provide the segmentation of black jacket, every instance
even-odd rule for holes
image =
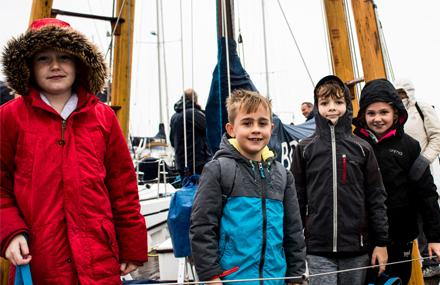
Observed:
[[[403,126],[407,118],[407,112],[397,92],[391,83],[384,79],[372,80],[364,86],[361,94],[359,116],[353,121],[356,127],[355,134],[363,138],[372,145],[379,164],[388,197],[386,201],[388,216],[390,238],[392,242],[407,242],[415,239],[418,235],[417,217],[419,212],[422,216],[425,234],[429,242],[440,242],[440,211],[437,201],[438,197],[429,166],[429,162],[420,155],[421,149],[418,142],[404,132]],[[375,102],[390,102],[398,110],[398,119],[388,133],[380,140],[375,137],[373,133],[369,131],[364,120],[366,107]]]
[[[211,159],[211,152],[207,143],[206,132],[206,120],[204,112],[201,109],[199,105],[194,104],[194,110],[192,106],[192,101],[187,99],[185,103],[186,127],[186,136],[187,164],[188,168],[192,173],[193,165],[193,152],[195,155],[195,167],[203,166],[205,163]],[[175,157],[178,170],[182,172],[185,170],[185,154],[184,135],[185,131],[184,126],[183,102],[181,98],[174,106],[176,113],[172,116],[170,124],[170,141],[175,150]],[[194,115],[194,124],[195,152],[193,146],[193,113]]]
[[[348,89],[339,78],[331,75],[322,79],[317,85],[315,90],[324,83],[331,80],[337,81],[345,91],[345,100],[347,104],[347,111],[334,126],[319,114],[317,98],[315,94],[315,109],[316,130],[313,136],[301,141],[295,150],[292,168],[304,225],[307,250],[308,253],[328,254],[337,253],[361,253],[369,251],[371,246],[385,246],[388,240],[388,228],[385,203],[386,195],[376,159],[370,145],[364,141],[351,134],[352,105]]]

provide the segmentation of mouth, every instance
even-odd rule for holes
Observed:
[[[50,80],[56,80],[64,78],[66,76],[60,75],[55,75],[53,76],[46,77]]]
[[[249,138],[249,140],[255,142],[259,142],[263,140],[262,138]]]

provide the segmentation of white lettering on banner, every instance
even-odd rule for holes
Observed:
[[[291,140],[288,145],[287,142],[282,142],[281,145],[281,152],[282,150],[281,157],[281,162],[285,168],[290,170],[291,164],[293,157],[293,153],[295,148],[298,143],[299,142],[295,140]]]

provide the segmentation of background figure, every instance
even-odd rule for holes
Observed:
[[[14,92],[2,81],[0,81],[0,105],[2,105],[7,102],[13,99],[14,99]]]
[[[417,101],[415,95],[415,89],[413,83],[407,79],[400,79],[395,81],[395,87],[408,113],[408,120],[404,128],[405,132],[414,138],[419,142],[423,156],[428,159],[431,164],[431,170],[438,191],[440,187],[439,157],[440,151],[440,121],[434,108],[428,103]],[[425,260],[423,264],[423,273],[424,277],[431,277],[436,275],[440,275],[440,267],[438,263],[432,260]],[[422,231],[418,239],[421,256],[428,256],[426,239]]]
[[[207,143],[206,132],[206,120],[205,115],[198,103],[196,92],[192,89],[188,89],[184,91],[184,95],[175,103],[174,108],[176,112],[171,118],[170,127],[170,141],[172,146],[175,150],[175,157],[177,169],[181,177],[188,176],[194,173],[193,168],[195,165],[195,173],[201,174],[204,164],[211,159],[211,152]],[[186,125],[184,125],[184,112],[183,114],[184,103],[185,107]],[[186,150],[184,145],[185,132],[186,134]],[[187,156],[187,163],[185,166],[185,151]],[[194,138],[194,147],[193,144],[193,136]]]
[[[314,117],[314,113],[313,111],[314,105],[312,103],[308,102],[303,102],[301,105],[301,111],[303,115],[306,119],[306,122]]]

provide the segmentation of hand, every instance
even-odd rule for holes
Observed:
[[[372,265],[376,265],[376,262],[379,266],[380,264],[378,275],[382,274],[385,270],[386,264],[388,260],[387,248],[385,247],[380,247],[376,246],[373,251],[371,262]]]
[[[32,258],[29,252],[28,244],[26,239],[22,234],[18,234],[20,235],[15,236],[9,244],[6,250],[5,255],[5,256],[14,266],[28,264],[31,260]]]
[[[130,263],[121,263],[120,266],[120,275],[123,276],[131,272],[132,272],[138,268],[138,266],[134,264],[129,262]]]
[[[429,257],[433,258],[432,257],[434,253],[437,257],[437,259],[440,263],[440,243],[428,243],[428,249]]]

